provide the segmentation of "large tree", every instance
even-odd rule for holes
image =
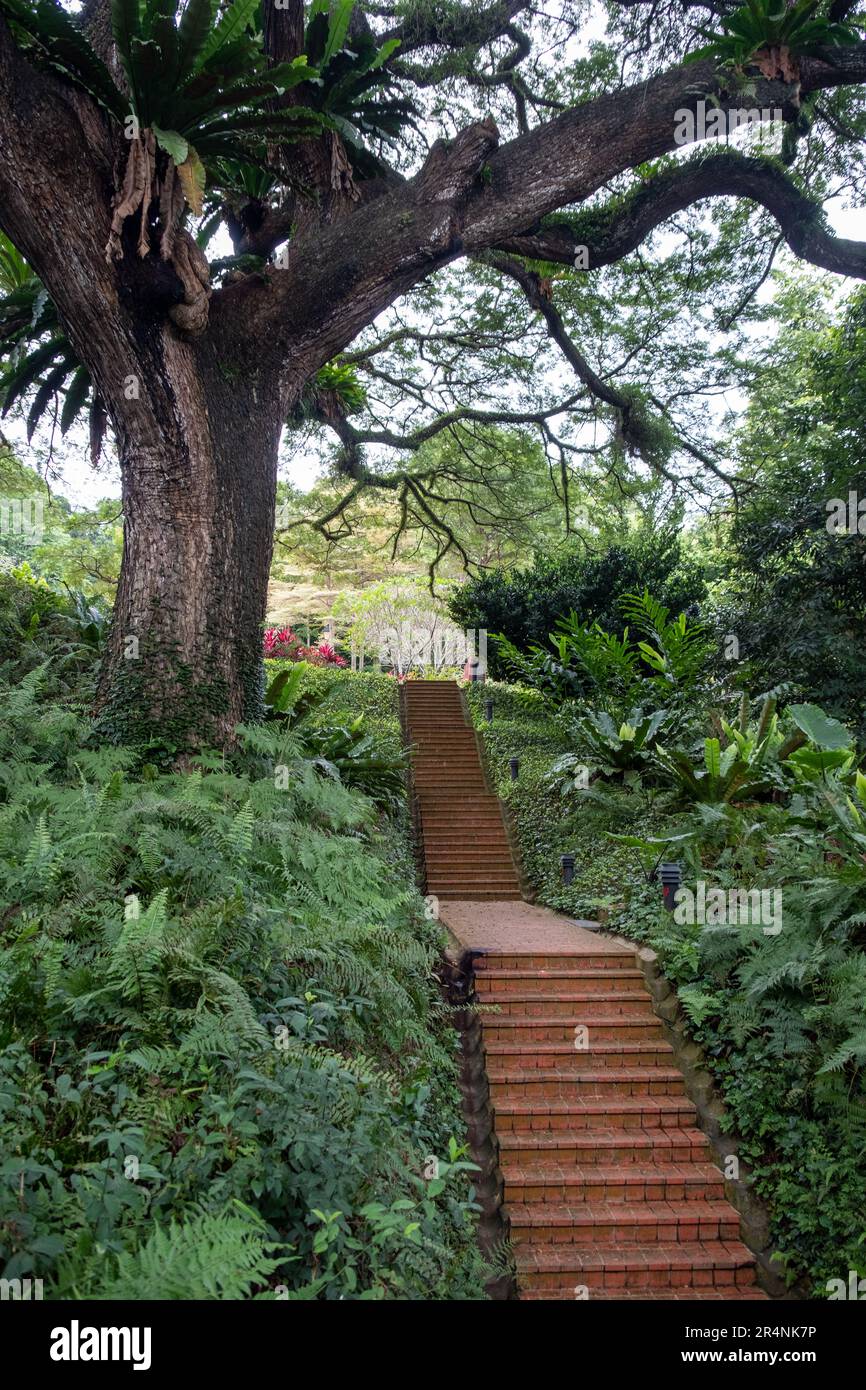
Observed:
[[[130,79],[115,50],[137,53],[139,66],[171,85],[164,54],[206,46],[217,16],[217,0],[191,0],[176,31],[173,3],[115,0],[112,28],[104,0],[87,5],[83,26],[124,100],[116,102],[75,46],[29,39],[53,6],[41,0],[31,25],[29,0],[2,0],[0,16],[0,225],[47,289],[68,341],[108,415],[121,461],[125,526],[123,565],[99,699],[106,726],[120,735],[157,722],[181,742],[224,738],[238,721],[255,715],[260,695],[260,637],[272,544],[278,451],[282,428],[324,368],[401,296],[465,258],[517,288],[573,374],[561,410],[587,392],[614,412],[620,439],[652,460],[657,426],[639,400],[598,373],[568,331],[550,291],[549,268],[560,264],[588,276],[628,255],[655,229],[706,198],[738,198],[767,211],[793,253],[835,273],[866,278],[866,245],[832,235],[805,183],[779,162],[724,146],[673,161],[684,110],[780,109],[794,131],[819,118],[859,139],[855,117],[833,99],[866,82],[866,42],[837,42],[851,4],[834,0],[811,31],[781,42],[772,26],[736,49],[729,31],[708,57],[686,64],[636,56],[644,13],[680,54],[696,44],[697,27],[734,12],[726,0],[646,5],[627,0],[621,12],[640,21],[622,45],[622,67],[586,85],[563,60],[568,81],[556,84],[556,60],[532,55],[541,20],[524,0],[356,5],[350,29],[327,40],[350,56],[373,38],[386,95],[340,109],[347,87],[329,79],[328,61],[297,63],[311,37],[303,0],[263,0],[261,24],[244,27],[262,51],[235,135],[258,130],[264,142],[234,192],[216,206],[233,239],[237,265],[216,284],[184,221],[182,190],[197,213],[201,153],[211,186],[219,187],[219,160],[234,154],[228,115],[168,134],[142,109],[141,129],[122,123]],[[362,439],[326,382],[316,406],[340,434],[348,496],[383,479],[365,460]],[[404,508],[431,514],[425,483],[406,469],[386,480]],[[406,131],[406,151],[387,162],[380,139],[388,124]],[[504,139],[489,111],[513,108],[513,134]],[[582,7],[563,3],[573,34],[580,30]],[[536,417],[517,408],[496,418],[518,424]],[[263,66],[282,76],[264,100]],[[475,402],[461,414],[487,422]],[[712,457],[697,449],[708,469],[724,473]],[[351,143],[367,130],[367,152]]]

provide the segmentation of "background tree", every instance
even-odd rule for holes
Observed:
[[[834,302],[833,284],[796,277],[788,279],[768,315],[778,329],[771,348],[755,363],[753,389],[744,426],[735,441],[739,466],[754,477],[756,485],[741,508],[721,528],[714,564],[718,578],[714,585],[718,630],[738,637],[742,681],[756,691],[788,682],[863,733],[866,729],[863,698],[864,636],[866,629],[866,518],[856,507],[866,496],[866,443],[862,427],[866,405],[866,299],[861,289],[840,309]],[[833,498],[845,505],[847,525],[834,530]]]
[[[679,535],[676,518],[665,520],[650,513],[625,524],[616,541],[594,546],[575,540],[555,553],[538,553],[532,566],[511,572],[496,570],[460,586],[451,596],[450,611],[457,622],[503,636],[524,652],[533,643],[546,645],[559,620],[574,612],[581,624],[588,626],[597,621],[608,631],[621,635],[628,623],[621,604],[624,596],[647,589],[675,615],[698,604],[707,594],[702,565]],[[493,642],[490,651],[490,668],[495,675],[504,673]]]

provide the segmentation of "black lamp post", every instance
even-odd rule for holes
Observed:
[[[682,872],[681,865],[677,862],[669,862],[660,864],[659,875],[662,886],[662,893],[664,906],[670,912],[674,911],[676,904],[676,894],[682,882]]]
[[[484,711],[487,722],[493,722],[493,713],[494,703],[492,698],[487,698],[484,703]]]
[[[509,761],[510,772],[512,781],[517,781],[519,770],[519,759],[513,756]]]
[[[560,856],[560,861],[563,885],[569,886],[573,883],[576,861],[576,855],[573,853],[565,853]]]

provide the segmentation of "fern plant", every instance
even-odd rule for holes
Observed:
[[[53,1298],[273,1298],[276,1285],[295,1298],[480,1297],[482,1273],[475,1245],[470,1171],[447,1147],[459,1121],[453,1036],[434,976],[442,941],[411,883],[411,846],[394,853],[405,819],[383,825],[368,799],[315,769],[296,732],[276,722],[240,734],[247,749],[233,763],[207,753],[186,773],[143,769],[135,752],[100,746],[85,720],[43,702],[44,669],[0,696],[0,895],[5,906],[0,954],[0,1147],[8,1157],[0,1187],[0,1272],[33,1271]],[[443,1155],[442,1182],[422,1178],[424,1156]],[[272,776],[274,759],[285,758],[293,773],[283,787]],[[323,1256],[320,1213],[327,1213],[327,1260]],[[399,739],[395,689],[391,689],[391,719]]]
[[[822,0],[793,0],[793,4],[780,0],[747,0],[739,8],[722,18],[720,30],[703,28],[698,32],[710,42],[687,55],[688,62],[712,58],[740,69],[752,62],[771,78],[780,70],[788,81],[797,77],[796,58],[808,56],[825,47],[850,45],[859,42],[858,24],[860,17],[844,22],[833,21],[821,14]]]

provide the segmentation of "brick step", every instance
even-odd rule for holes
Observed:
[[[433,878],[463,882],[474,881],[479,874],[486,875],[493,886],[505,880],[517,882],[517,877],[513,863],[509,858],[500,865],[491,864],[484,856],[478,856],[474,862],[455,866],[449,863],[428,864],[428,879]]]
[[[495,817],[498,823],[502,824],[502,809],[497,797],[487,792],[481,791],[444,802],[440,794],[427,787],[416,788],[423,816],[427,820],[444,828],[454,827],[455,823],[470,824],[483,817]]]
[[[461,853],[467,848],[467,839],[465,833],[449,834],[428,831],[424,836],[426,852],[446,852]],[[501,825],[488,831],[474,833],[472,837],[472,845],[480,849],[496,851],[504,847],[510,852],[510,845],[504,829]]]
[[[496,812],[502,812],[498,796],[493,796],[492,791],[476,791],[473,795],[461,797],[461,810],[496,810]],[[439,815],[445,816],[449,809],[448,806],[438,806]]]
[[[440,743],[426,747],[415,744],[412,751],[412,768],[427,768],[459,763],[477,768],[481,766],[476,746],[468,743],[464,744]]]
[[[416,777],[433,774],[439,775],[444,771],[482,771],[475,748],[468,748],[464,750],[437,749],[428,753],[420,752],[416,749],[413,759],[413,766]]]
[[[440,807],[431,816],[430,808],[421,797],[418,804],[421,814],[421,829],[426,834],[430,831],[435,834],[440,830],[450,830],[454,834],[463,835],[466,845],[466,834],[474,834],[476,830],[486,834],[493,834],[505,829],[500,811],[483,805],[479,810],[461,810],[459,805],[453,806],[450,817],[442,807],[442,797],[435,803]]]
[[[447,806],[452,796],[463,795],[466,791],[484,790],[484,780],[479,772],[477,777],[471,777],[463,776],[421,777],[416,778],[416,791],[418,796],[435,795],[437,799]]]
[[[453,781],[466,781],[477,778],[484,791],[484,778],[477,758],[473,761],[453,758],[441,758],[422,763],[414,763],[414,778],[418,787],[436,785],[442,786]]]
[[[496,1101],[494,1107],[496,1132],[500,1137],[507,1132],[543,1133],[561,1130],[572,1132],[597,1128],[633,1130],[674,1129],[687,1128],[697,1123],[696,1107],[684,1096],[639,1097],[603,1097],[572,1100],[517,1100],[510,1098]]]
[[[468,897],[475,892],[484,892],[491,895],[494,902],[498,893],[516,892],[520,886],[514,873],[509,879],[503,874],[496,875],[479,872],[472,877],[460,878],[446,878],[439,874],[427,873],[427,891],[436,894],[440,898],[459,898]]]
[[[441,846],[437,844],[425,846],[428,866],[433,863],[458,867],[464,864],[476,864],[480,862],[491,865],[500,862],[509,866],[513,863],[507,841],[481,846],[476,845],[474,841],[468,846],[465,839],[461,847]]]
[[[495,903],[500,902],[523,901],[523,894],[520,889],[508,890],[498,888],[491,890],[464,889],[448,888],[450,889],[429,890],[437,896],[445,900],[457,902],[478,902]]]
[[[651,1130],[602,1128],[574,1131],[561,1130],[538,1132],[506,1131],[498,1135],[502,1165],[560,1170],[575,1165],[585,1167],[597,1164],[609,1169],[613,1164],[637,1165],[708,1163],[711,1154],[706,1136],[697,1129],[663,1129],[659,1127]]]
[[[476,731],[461,718],[444,723],[440,720],[420,719],[413,720],[410,716],[409,726],[413,739],[418,746],[433,747],[439,739],[449,743],[460,743],[478,750]],[[437,724],[435,728],[429,727],[433,723]]]
[[[522,991],[502,992],[496,990],[487,992],[484,997],[485,1004],[496,1005],[502,1015],[515,1015],[527,1019],[553,1019],[561,1017],[588,1020],[597,1017],[619,1015],[633,1017],[641,1017],[652,1013],[652,999],[647,991],[613,991],[600,989],[594,992],[558,992],[542,995]]]
[[[425,778],[416,781],[414,785],[416,793],[423,807],[425,797],[435,797],[440,804],[447,804],[453,799],[459,798],[465,794],[483,790],[484,784],[480,777],[476,780],[470,780],[443,775],[441,780]]]
[[[709,1301],[734,1300],[767,1300],[769,1296],[758,1287],[728,1286],[713,1287],[679,1283],[676,1287],[644,1289],[630,1291],[623,1288],[593,1289],[590,1299],[577,1299],[573,1288],[524,1290],[519,1295],[519,1301],[579,1301],[588,1302],[611,1301],[667,1301],[674,1300],[693,1301],[697,1299]]]
[[[719,1169],[711,1163],[658,1164],[650,1167],[637,1163],[609,1167],[599,1164],[562,1168],[537,1166],[522,1161],[518,1164],[502,1165],[507,1201],[519,1204],[551,1203],[573,1207],[582,1202],[592,1203],[639,1204],[646,1202],[718,1201],[724,1199],[724,1180]]]
[[[423,733],[428,737],[455,732],[467,731],[474,735],[473,727],[467,723],[460,708],[444,708],[439,709],[409,710],[407,722],[410,733]]]
[[[480,769],[477,752],[472,748],[467,748],[466,752],[440,748],[436,748],[435,752],[425,753],[415,751],[411,762],[418,777],[418,773],[426,773],[443,769]]]
[[[485,873],[495,878],[507,875],[518,881],[512,858],[506,853],[497,851],[495,855],[487,856],[482,854],[456,862],[448,856],[429,855],[426,860],[428,877],[454,877],[459,879],[475,877],[479,873]]]
[[[476,733],[471,724],[467,724],[460,710],[440,714],[425,712],[423,716],[410,713],[407,723],[409,731],[416,740],[427,742],[439,737],[451,739],[464,738],[477,748]]]
[[[664,1038],[661,1021],[651,1013],[647,1016],[620,1014],[598,1015],[594,1017],[525,1017],[518,1015],[487,1015],[484,1020],[484,1043],[497,1041],[517,1043],[566,1043],[576,1050],[587,1050],[597,1041],[644,1041]]]
[[[633,957],[628,954],[598,952],[590,954],[575,952],[571,953],[541,953],[531,950],[507,953],[487,952],[475,960],[475,971],[520,972],[523,978],[577,978],[587,970],[614,970],[631,969],[633,974],[643,976],[633,968]]]
[[[447,685],[436,689],[407,688],[407,706],[411,709],[424,705],[433,704],[454,704],[462,708],[460,693],[457,687],[452,685]]]
[[[508,1203],[506,1210],[511,1222],[511,1240],[515,1246],[534,1242],[542,1244],[614,1245],[618,1248],[651,1243],[668,1245],[718,1241],[737,1242],[740,1236],[740,1217],[728,1201],[693,1200],[688,1202],[588,1203],[571,1206],[548,1203],[534,1204]]]
[[[643,1068],[653,1066],[669,1066],[672,1058],[672,1047],[663,1041],[602,1041],[591,1042],[589,1049],[581,1051],[566,1043],[525,1044],[521,1045],[496,1041],[485,1044],[488,1074],[491,1078],[512,1067],[524,1070],[533,1067],[566,1075],[576,1072],[595,1071],[610,1066],[614,1068]]]
[[[441,798],[423,790],[418,794],[423,820],[431,825],[452,828],[456,825],[472,825],[483,819],[494,820],[496,824],[502,825],[502,811],[498,799],[490,794],[482,793],[458,801],[454,801],[448,806],[443,806]]]
[[[596,1289],[625,1289],[631,1291],[687,1286],[737,1290],[754,1286],[755,1276],[751,1252],[739,1241],[711,1241],[680,1244],[659,1244],[637,1245],[621,1249],[605,1245],[587,1246],[560,1244],[517,1247],[515,1253],[520,1290],[565,1288],[585,1285],[591,1296]]]
[[[413,762],[442,759],[448,757],[473,758],[479,760],[477,745],[471,734],[467,737],[453,735],[447,737],[443,736],[427,740],[414,737],[412,750]]]
[[[487,873],[494,878],[506,876],[516,878],[514,863],[510,856],[501,851],[497,850],[494,855],[489,856],[479,853],[472,857],[456,862],[448,856],[433,857],[427,860],[428,876],[449,877],[460,879],[473,876],[479,872]]]
[[[442,798],[438,798],[439,810],[431,814],[422,797],[420,801],[421,819],[421,829],[435,831],[444,828],[465,835],[476,830],[488,831],[503,830],[502,814],[499,810],[483,806],[476,810],[461,810],[459,805],[453,806],[450,816],[442,806]]]
[[[459,768],[481,770],[477,752],[473,745],[465,748],[446,748],[438,747],[425,752],[416,747],[413,758],[413,764],[416,775],[423,772],[438,771],[443,768]]]
[[[472,735],[465,737],[455,735],[427,740],[414,738],[412,751],[413,763],[417,764],[420,761],[435,761],[450,757],[479,760],[477,745]]]
[[[488,791],[463,792],[459,799],[454,798],[446,805],[442,805],[441,799],[435,799],[430,787],[417,787],[416,789],[421,806],[431,817],[437,817],[444,824],[448,824],[448,815],[458,810],[464,816],[480,815],[485,812],[495,812],[497,816],[502,816],[502,807],[497,796]]]
[[[459,857],[454,857],[458,852],[450,847],[442,847],[435,842],[432,847],[425,841],[425,858],[428,866],[460,866],[464,863],[483,862],[492,865],[499,864],[513,868],[514,862],[508,843],[502,840],[492,843],[474,845],[476,853],[472,857],[467,853],[465,841],[459,851]]]
[[[443,764],[441,769],[415,770],[414,782],[417,792],[438,789],[443,796],[457,790],[464,791],[476,789],[483,793],[486,787],[480,768],[461,768],[451,764]]]
[[[488,968],[485,962],[479,969],[476,961],[476,992],[494,992],[501,995],[514,991],[526,998],[555,996],[570,987],[586,992],[599,990],[603,992],[621,988],[633,989],[637,984],[644,985],[644,977],[640,969],[592,967],[548,971]]]
[[[678,1069],[661,1067],[641,1069],[619,1069],[611,1067],[592,1072],[577,1072],[564,1077],[560,1071],[552,1071],[508,1069],[489,1079],[491,1100],[506,1099],[525,1101],[609,1097],[669,1095],[684,1095],[684,1080]]]

